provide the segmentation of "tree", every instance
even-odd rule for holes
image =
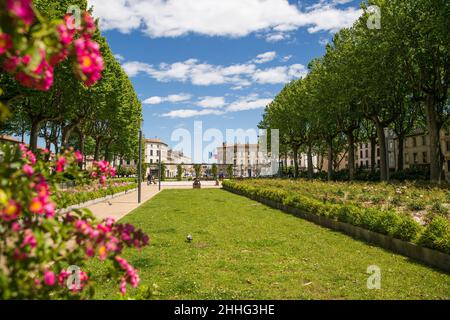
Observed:
[[[177,181],[182,181],[182,177],[184,172],[184,169],[182,164],[178,164],[177,167]]]
[[[215,162],[212,166],[212,170],[210,171],[212,171],[213,179],[216,180],[217,180],[218,176],[218,167],[216,163]]]

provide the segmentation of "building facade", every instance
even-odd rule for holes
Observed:
[[[234,171],[234,176],[241,177],[257,177],[263,174],[265,170],[270,168],[270,154],[268,155],[264,154],[259,148],[258,144],[234,144],[230,145],[224,144],[222,146],[217,148],[217,160],[219,167],[223,170],[226,165],[233,165]],[[280,157],[279,162],[280,166],[285,167],[285,168],[294,166],[294,159],[292,155],[289,155]],[[298,156],[299,170],[306,171],[308,166],[307,155],[305,154],[301,154]],[[314,155],[313,158],[313,163],[314,171],[317,171],[318,157]]]

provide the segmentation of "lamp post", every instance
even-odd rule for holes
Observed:
[[[161,155],[162,149],[160,144],[159,149],[159,172],[158,187],[160,192],[161,188],[161,180],[162,174],[161,169],[162,171]]]
[[[142,162],[142,142],[143,134],[142,130],[144,121],[143,122],[143,118],[140,123],[139,136],[139,153],[138,172],[138,180],[137,178],[138,184],[138,203],[141,203],[142,197],[141,199],[142,187]]]

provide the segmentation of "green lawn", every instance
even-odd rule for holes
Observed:
[[[127,252],[123,255],[140,271],[141,284],[152,288],[159,293],[153,298],[162,299],[450,299],[450,275],[437,271],[404,257],[329,230],[242,197],[220,190],[166,190],[121,220],[144,229],[151,237],[151,245],[140,252]],[[378,265],[382,272],[381,290],[369,290],[366,285],[368,276],[366,270],[369,265]],[[105,276],[96,294],[97,299],[116,298],[117,284],[109,283]],[[96,276],[105,273],[105,268],[99,261],[89,267]],[[195,240],[188,244],[185,239],[190,232]]]

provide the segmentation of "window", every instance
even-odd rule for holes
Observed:
[[[428,161],[427,152],[423,152],[422,156],[423,158],[423,162],[424,164],[428,163]]]
[[[366,160],[366,167],[369,168],[369,162],[370,161]]]
[[[418,155],[419,154],[415,153],[413,155],[413,163],[416,164],[418,163]]]
[[[158,150],[157,149],[156,155],[159,156],[160,155],[160,151]]]
[[[154,163],[153,162],[153,159],[150,159],[150,164]]]
[[[360,150],[360,158],[363,158],[363,150]]]
[[[365,157],[368,158],[369,156],[368,149],[366,149],[365,153]]]
[[[381,156],[380,155],[380,149],[378,146],[377,151],[377,157]]]
[[[413,147],[417,147],[417,139],[418,138],[414,137],[412,139],[412,145]]]
[[[427,140],[425,135],[423,136],[422,137],[422,145],[425,146],[427,145]]]
[[[450,141],[447,141],[447,151],[450,152]]]
[[[150,156],[153,156],[153,150],[150,150]]]
[[[404,156],[405,160],[405,163],[407,164],[411,163],[410,162],[409,154],[407,153],[405,153],[405,158]]]

